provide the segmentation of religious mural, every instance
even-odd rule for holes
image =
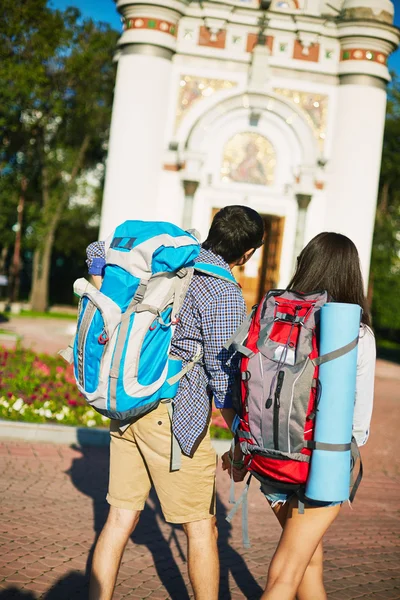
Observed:
[[[226,144],[223,151],[223,158],[221,170],[221,177],[224,182],[232,182],[245,183],[257,185],[271,185],[274,180],[274,175],[276,163],[276,158],[274,148],[267,138],[256,133],[248,132],[245,132],[234,135]]]
[[[274,92],[289,99],[300,108],[310,125],[319,144],[320,149],[322,150],[325,142],[327,122],[328,98],[326,95],[308,92],[286,89],[276,88]]]
[[[200,100],[208,97],[218,91],[231,89],[237,85],[236,82],[186,75],[182,75],[180,82],[180,88],[178,98],[176,114],[175,127],[177,129],[181,121],[189,109],[193,107]]]

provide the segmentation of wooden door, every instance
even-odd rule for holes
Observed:
[[[273,216],[267,216],[265,220],[266,231],[261,273],[260,277],[259,294],[258,301],[268,291],[277,287],[279,280],[279,274],[284,224],[284,218]]]

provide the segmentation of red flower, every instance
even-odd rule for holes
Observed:
[[[77,401],[70,399],[68,401],[68,405],[72,406],[76,406],[78,405]]]
[[[13,397],[13,393],[12,392],[8,392],[7,396],[9,397],[7,398],[12,398]]]

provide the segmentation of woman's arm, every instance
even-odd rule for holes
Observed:
[[[358,447],[364,445],[368,440],[373,407],[376,352],[375,338],[372,330],[367,327],[363,326],[360,335],[358,351],[357,374],[355,405],[353,421],[353,435],[357,441]]]

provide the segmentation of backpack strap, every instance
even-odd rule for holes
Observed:
[[[255,354],[245,346],[244,343],[248,335],[249,329],[254,315],[256,310],[257,310],[257,306],[255,306],[250,313],[239,327],[223,346],[227,350],[231,349],[240,353],[249,358]]]
[[[352,443],[330,443],[320,442],[312,440],[305,440],[304,447],[311,450],[338,451],[348,451],[352,449]]]
[[[230,523],[238,510],[242,505],[242,537],[243,545],[246,549],[251,547],[249,536],[248,527],[248,493],[250,484],[252,477],[251,473],[248,478],[242,493],[236,502],[235,501],[231,490],[230,503],[235,502],[232,509],[226,517],[226,521]]]
[[[352,471],[358,458],[360,462],[359,471],[356,479],[351,490],[349,498],[349,502],[352,504],[354,500],[356,494],[363,477],[363,465],[359,448],[356,441],[353,436],[351,443],[351,451],[352,467]]]
[[[223,267],[216,265],[208,263],[201,262],[197,262],[194,266],[195,271],[207,275],[215,277],[233,284],[240,288],[240,286],[230,271]]]
[[[328,362],[336,359],[346,354],[355,348],[358,345],[359,337],[357,334],[357,337],[348,344],[326,354],[318,357],[312,360],[313,366],[319,366]]]
[[[84,293],[88,291],[92,293],[98,291],[87,279],[83,278],[78,278],[74,283],[73,289],[76,296],[80,298]],[[66,349],[59,350],[57,354],[61,356],[67,363],[72,364],[74,360],[74,356],[73,351],[74,346],[76,337],[76,332],[72,337]]]

